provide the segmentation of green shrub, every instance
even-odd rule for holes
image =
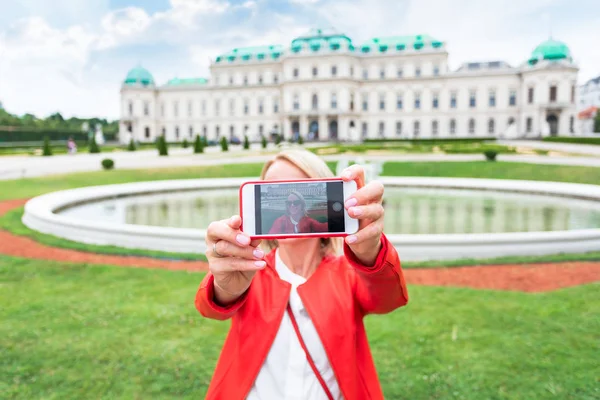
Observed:
[[[441,139],[437,138],[425,139],[407,139],[385,138],[367,138],[362,141],[365,143],[383,143],[387,142],[392,143],[404,143],[421,144],[434,145],[456,143],[478,143],[486,141],[496,141],[496,137],[482,137],[480,138],[447,138]]]
[[[46,136],[44,137],[43,150],[43,156],[52,156],[52,150],[50,145],[50,141],[48,136]]]
[[[157,142],[157,147],[159,154],[159,156],[168,156],[168,146],[165,137],[161,135],[161,136],[158,137]]]
[[[204,144],[204,139],[197,135],[195,139],[194,146],[194,153],[197,154],[202,153],[204,152],[205,142]]]
[[[299,135],[298,138],[298,144],[302,145],[303,143],[304,145],[304,140],[302,135]]]
[[[131,152],[134,151],[136,151],[136,147],[134,139],[132,138],[129,143],[127,150]]]
[[[262,134],[261,141],[261,145],[263,149],[266,149],[268,144],[266,137],[263,135]]]
[[[92,153],[100,153],[100,149],[97,143],[96,142],[95,135],[92,135],[89,145],[89,152]]]
[[[228,144],[227,140],[223,135],[220,142],[223,153],[224,152],[228,151]]]
[[[187,148],[189,147],[189,143],[187,139],[187,138],[183,140],[182,146],[183,148]]]
[[[487,150],[484,152],[485,158],[486,156],[487,161],[496,161],[496,159],[498,152],[493,150]]]
[[[247,135],[244,135],[243,149],[248,150],[250,147],[249,139]]]
[[[110,170],[114,168],[114,161],[111,159],[110,159],[106,158],[108,159],[103,159],[101,162],[102,167],[106,170]]]
[[[275,144],[278,145],[282,142],[283,138],[282,135],[278,134],[275,137]]]

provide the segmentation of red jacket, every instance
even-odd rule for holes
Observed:
[[[349,248],[345,245],[343,257],[326,256],[307,282],[298,287],[298,293],[318,333],[344,398],[348,400],[359,399],[384,399],[368,344],[363,321],[364,315],[387,313],[408,303],[408,295],[397,252],[382,234],[382,249],[373,267],[361,265]],[[248,395],[269,351],[280,326],[288,302],[291,285],[279,278],[274,265],[274,250],[266,256],[267,267],[256,274],[248,290],[234,303],[226,307],[221,307],[214,302],[214,278],[209,272],[202,282],[196,296],[195,304],[200,313],[207,318],[222,320],[232,318],[232,323],[209,387],[206,399],[217,399],[230,400],[243,399]]]
[[[303,216],[298,223],[298,233],[319,233],[328,231],[328,222],[320,222],[307,216]],[[294,233],[294,225],[291,221],[289,216],[283,215],[275,220],[268,234],[290,234]]]

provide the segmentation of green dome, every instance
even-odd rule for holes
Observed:
[[[529,60],[528,59],[529,64],[533,65],[542,60],[549,60],[551,61],[565,59],[571,60],[571,56],[570,51],[567,45],[561,42],[551,39],[549,39],[536,47],[533,52]]]
[[[123,85],[141,85],[143,86],[154,85],[154,81],[153,77],[148,70],[140,66],[138,66],[129,71]]]

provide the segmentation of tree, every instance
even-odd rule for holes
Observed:
[[[128,146],[128,151],[136,151],[136,147],[135,142],[133,138],[131,138],[131,139]]]
[[[248,150],[250,147],[249,139],[247,135],[244,135],[244,139],[243,148],[246,150]]]
[[[275,144],[278,145],[282,142],[283,138],[282,135],[278,134],[277,134],[275,138]]]
[[[302,135],[298,135],[298,144],[302,145],[303,143],[304,145],[304,140]]]
[[[195,139],[194,146],[194,153],[196,154],[205,152],[204,151],[204,141],[198,134]]]
[[[228,144],[227,139],[223,136],[221,139],[220,143],[221,145],[222,151],[226,152],[227,150],[228,152]]]
[[[89,145],[89,152],[92,153],[100,153],[100,149],[96,142],[95,135],[92,135]]]
[[[45,136],[44,138],[43,151],[43,156],[51,156],[52,154],[51,146],[50,145],[50,141],[48,136]]]
[[[263,135],[262,134],[261,140],[261,144],[263,149],[266,149],[268,144],[266,137]]]
[[[186,137],[183,141],[182,146],[184,148],[188,148],[189,146],[189,144],[187,139]]]
[[[161,136],[158,137],[157,143],[157,147],[159,152],[159,156],[168,156],[168,148],[167,143],[165,137],[161,135]]]
[[[600,133],[600,109],[598,109],[595,117],[594,126],[594,132]]]

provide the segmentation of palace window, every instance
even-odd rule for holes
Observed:
[[[264,110],[264,103],[263,99],[259,99],[258,104],[258,112],[259,114],[263,114]]]
[[[331,109],[337,109],[337,97],[336,93],[332,93],[331,96]]]
[[[244,106],[243,104],[244,110],[244,115],[248,115],[249,111],[249,102],[246,98],[244,101]]]
[[[402,134],[402,123],[401,121],[397,121],[396,124],[396,135],[399,136]]]
[[[234,116],[235,114],[235,99],[230,99],[229,106],[229,112],[230,116]]]
[[[386,75],[385,71],[385,67],[382,66],[380,69],[380,71],[379,76],[380,74],[380,79],[385,79]]]
[[[469,107],[474,108],[476,107],[476,92],[474,91],[470,91],[469,94]]]
[[[131,117],[133,114],[133,102],[130,101],[128,104],[128,112]]]
[[[516,106],[516,94],[517,96],[516,90],[511,90],[509,94],[509,106]]]
[[[449,130],[450,134],[452,135],[456,134],[456,121],[455,119],[451,119],[450,121],[450,125]]]
[[[245,76],[243,78],[243,83],[246,87],[248,84],[248,78],[249,77]]]
[[[177,125],[175,128],[175,136],[176,140],[178,140],[180,135],[179,127]]]
[[[368,95],[364,94],[362,98],[362,110],[364,111],[368,111]]]
[[[527,133],[531,133],[532,131],[532,123],[533,121],[531,117],[528,117],[526,120],[526,131]]]
[[[382,93],[379,98],[379,109],[381,110],[385,110],[385,95],[386,94]]]
[[[421,75],[421,67],[419,66],[418,65],[415,69],[415,75],[416,77],[420,77]]]
[[[176,100],[173,104],[173,113],[174,117],[178,117],[178,103]]]
[[[143,110],[144,116],[148,116],[149,114],[149,104],[148,102],[144,102]]]
[[[190,125],[188,129],[188,134],[191,139],[193,136],[193,127]]]
[[[415,109],[420,109],[421,107],[421,100],[420,93],[415,93],[414,106]]]
[[[397,109],[400,110],[403,108],[403,98],[402,94],[397,94]]]
[[[317,94],[313,94],[312,96],[312,100],[311,105],[312,103],[312,109],[314,110],[318,110],[318,96]]]
[[[457,93],[456,91],[452,91],[450,95],[450,108],[457,108]]]
[[[274,84],[278,84],[279,80],[278,74],[276,72],[273,76],[273,80]]]
[[[361,134],[362,138],[366,138],[368,135],[368,126],[367,122],[363,122],[361,128]]]
[[[202,100],[201,107],[202,111],[202,115],[206,115],[206,101],[204,100]]]
[[[334,77],[338,76],[337,75],[337,65],[336,67],[335,65],[331,67],[331,75]]]
[[[432,105],[433,109],[437,109],[439,105],[439,96],[436,92],[433,96]]]
[[[261,86],[263,83],[263,77],[264,76],[260,75],[258,77],[258,82]]]
[[[220,126],[216,126],[215,128],[215,132],[216,138],[219,138],[220,136]]]
[[[488,132],[489,134],[493,134],[495,131],[495,122],[493,118],[490,118],[488,121]]]
[[[439,76],[439,74],[440,70],[438,65],[435,65],[433,68],[433,75],[435,76]]]
[[[368,69],[364,68],[366,69],[363,69],[362,73],[362,77],[364,80],[368,79]]]
[[[418,137],[420,133],[420,122],[418,121],[414,121],[413,127],[413,131],[414,137]]]
[[[294,68],[293,71],[293,77],[297,79],[299,76],[299,72],[298,68]]]
[[[534,100],[534,89],[535,88],[531,87],[529,88],[528,89],[528,104],[533,104]]]
[[[468,128],[469,134],[475,134],[475,120],[471,118],[469,121]]]
[[[403,69],[402,67],[398,67],[397,70],[397,78],[402,78],[403,76]]]
[[[144,131],[145,133],[145,138],[150,138],[150,129],[149,127],[145,127]]]
[[[489,107],[495,107],[496,105],[496,95],[495,91],[490,91],[489,94]]]
[[[294,94],[293,99],[293,109],[295,110],[299,110],[299,96],[298,94]]]
[[[312,75],[313,77],[317,77],[318,75],[318,69],[317,67],[313,67],[312,70]]]
[[[556,102],[557,100],[557,87],[555,86],[551,86],[549,92],[549,101],[552,102]]]
[[[437,136],[438,134],[438,122],[437,120],[433,120],[432,123],[432,134],[433,136]]]
[[[279,100],[276,96],[273,100],[273,111],[275,114],[279,112]]]
[[[379,136],[381,137],[385,137],[385,124],[382,120],[380,123],[379,121]]]

